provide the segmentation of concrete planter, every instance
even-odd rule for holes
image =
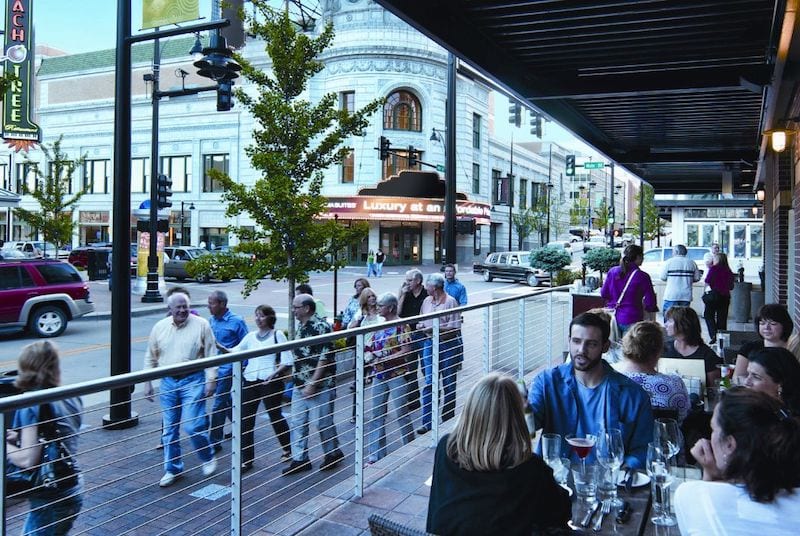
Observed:
[[[736,282],[731,293],[731,300],[730,309],[733,320],[740,323],[745,323],[750,320],[752,283],[746,282]]]

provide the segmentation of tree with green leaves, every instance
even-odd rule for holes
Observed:
[[[87,191],[85,187],[71,194],[70,188],[75,170],[85,163],[85,155],[73,161],[61,148],[62,137],[60,137],[48,147],[45,143],[40,146],[45,158],[46,168],[43,173],[42,166],[26,157],[25,163],[30,166],[35,175],[35,184],[33,188],[24,181],[23,186],[23,193],[31,196],[39,205],[38,209],[14,208],[14,214],[30,227],[40,231],[44,241],[53,243],[57,249],[71,242],[77,223],[72,217],[73,209]]]
[[[640,182],[639,197],[644,196],[644,237],[647,241],[655,239],[659,229],[658,214],[658,208],[655,204],[654,197],[654,189],[648,184]],[[634,210],[634,223],[638,226],[640,219],[640,204],[636,203]]]
[[[250,33],[264,41],[272,70],[266,71],[237,54],[235,58],[241,64],[244,77],[253,84],[254,91],[237,88],[235,96],[254,118],[253,143],[244,150],[259,176],[252,185],[243,184],[214,169],[209,173],[225,187],[226,216],[233,217],[245,214],[256,223],[255,227],[231,225],[228,229],[242,241],[235,250],[255,254],[256,261],[244,263],[240,270],[246,278],[243,294],[247,295],[256,288],[263,277],[288,282],[288,300],[291,305],[296,283],[308,281],[308,273],[345,265],[343,260],[332,261],[331,250],[362,240],[369,230],[365,223],[344,227],[331,219],[325,219],[327,200],[321,193],[324,170],[343,161],[352,149],[344,144],[349,137],[361,135],[369,123],[369,117],[379,109],[383,101],[378,98],[353,113],[339,107],[336,93],[327,93],[314,103],[302,98],[309,80],[324,68],[318,56],[333,43],[333,27],[329,23],[316,37],[300,32],[285,11],[275,11],[266,0],[253,0],[253,11],[240,12]]]
[[[550,274],[551,282],[555,282],[555,274],[571,263],[571,255],[562,249],[550,246],[538,249],[532,252],[530,256],[530,262],[532,267],[547,271]]]
[[[611,216],[611,212],[610,207],[605,198],[602,198],[595,208],[594,211],[594,220],[596,224],[598,229],[604,230],[608,227],[610,220]]]
[[[599,272],[601,284],[603,279],[603,274],[619,264],[621,255],[619,250],[608,247],[592,248],[583,256],[583,263],[588,267]]]
[[[523,242],[536,228],[537,223],[535,214],[530,207],[518,213],[514,213],[512,216],[512,222],[518,236],[518,249],[523,250]]]

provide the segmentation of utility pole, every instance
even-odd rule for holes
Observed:
[[[513,131],[511,135],[510,154],[510,170],[507,177],[508,183],[508,205],[509,209],[508,250],[511,251],[515,248],[512,247],[513,215],[513,158],[514,154],[513,139]]]

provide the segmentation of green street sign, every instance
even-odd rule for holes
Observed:
[[[437,171],[440,172],[445,172],[445,166],[443,165],[437,165],[436,168]]]
[[[593,162],[589,161],[591,162],[585,162],[584,164],[584,168],[587,169],[601,169],[605,167],[605,163],[603,162]]]

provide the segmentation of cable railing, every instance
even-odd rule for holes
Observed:
[[[215,453],[218,469],[206,477],[201,469],[203,460],[184,429],[196,422],[185,410],[179,419],[182,472],[171,487],[158,487],[164,464],[161,396],[169,399],[170,392],[157,392],[152,403],[136,390],[130,403],[140,423],[128,429],[108,429],[98,425],[107,406],[82,409],[76,459],[81,469],[83,503],[70,534],[211,534],[296,533],[345,502],[369,494],[368,484],[404,464],[403,447],[411,442],[434,448],[444,430],[457,419],[468,390],[488,371],[501,371],[521,379],[560,361],[566,346],[568,324],[571,317],[571,296],[562,289],[545,289],[474,305],[274,345],[267,348],[214,357],[8,397],[0,399],[0,419],[4,430],[11,428],[13,411],[46,403],[123,388],[169,376],[178,377],[228,363],[233,363],[231,435]],[[285,400],[283,385],[255,409],[253,398],[268,386],[243,380],[244,362],[305,346],[331,344],[337,367],[331,373],[335,386],[314,396],[330,401],[316,406],[303,400]],[[20,533],[31,506],[25,497],[10,493],[5,480],[6,446],[1,447],[5,495],[2,505],[2,533]],[[278,441],[282,428],[272,424],[284,417],[295,457],[302,461],[300,436],[307,437],[307,455],[312,469],[284,475],[291,462],[283,460],[285,443]],[[375,337],[395,326],[404,328],[401,342],[379,366],[369,359]],[[440,329],[441,316],[459,313],[462,319],[460,333]],[[338,450],[343,457],[329,470],[320,470],[328,455]],[[309,408],[307,423],[291,405]],[[407,396],[416,383],[420,397]],[[252,450],[243,451],[245,441],[252,443]],[[318,430],[319,414],[323,417],[323,430]],[[210,412],[210,400],[203,401]]]

